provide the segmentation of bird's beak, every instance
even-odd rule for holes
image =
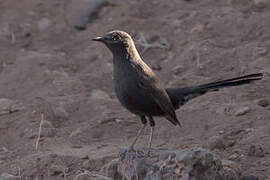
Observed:
[[[104,37],[96,37],[91,40],[96,41],[104,42],[105,38],[104,40]]]

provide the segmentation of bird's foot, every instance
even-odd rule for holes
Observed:
[[[138,153],[136,153],[138,157],[151,157],[151,149],[149,148],[140,148],[142,149],[135,151]]]
[[[133,144],[130,146],[129,145],[128,151],[133,152],[131,151],[136,151]]]

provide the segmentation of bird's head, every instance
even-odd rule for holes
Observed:
[[[123,53],[129,49],[135,47],[134,43],[131,37],[128,33],[127,33],[123,31],[116,30],[109,32],[104,35],[105,36],[93,38],[92,40],[101,42],[103,43],[111,50],[113,54],[116,53]]]

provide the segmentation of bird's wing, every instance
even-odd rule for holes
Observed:
[[[145,89],[145,91],[149,93],[149,94],[158,105],[164,113],[164,117],[169,120],[169,121],[175,125],[177,125],[182,126],[180,122],[178,120],[173,106],[170,100],[168,95],[164,89],[159,82],[157,78],[151,69],[147,66],[148,67],[141,68],[137,70],[144,71],[143,73],[137,73],[141,75],[140,77],[139,87]]]

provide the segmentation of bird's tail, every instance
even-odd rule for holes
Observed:
[[[219,81],[200,85],[196,86],[181,88],[167,88],[166,90],[170,98],[175,109],[179,108],[180,106],[184,104],[189,100],[193,98],[201,95],[209,91],[217,90],[224,87],[237,86],[250,83],[250,82],[262,79],[263,75],[262,73],[254,73],[256,74],[251,74],[244,76],[242,76],[235,78]]]

